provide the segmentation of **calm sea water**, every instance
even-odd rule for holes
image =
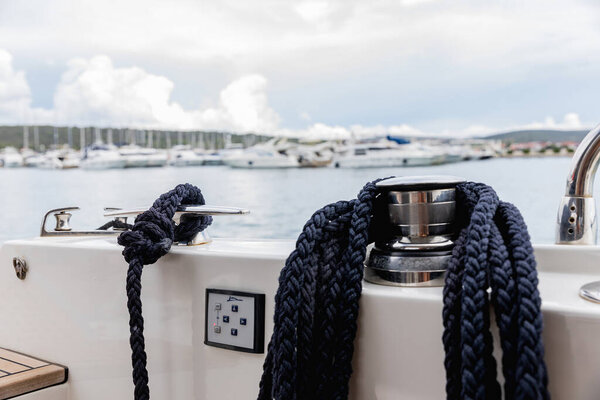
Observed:
[[[162,193],[169,190],[179,183],[189,182],[201,187],[208,204],[244,207],[251,210],[251,215],[241,216],[217,217],[210,229],[211,235],[218,237],[261,238],[296,238],[306,221],[315,210],[330,202],[355,197],[365,182],[384,176],[397,175],[450,174],[486,183],[495,188],[501,199],[514,203],[523,213],[534,242],[549,243],[553,241],[556,212],[562,194],[570,160],[566,158],[531,158],[527,159],[497,159],[419,168],[375,169],[334,169],[242,170],[225,167],[203,167],[111,170],[101,171],[74,170],[0,169],[0,242],[11,239],[38,236],[42,215],[49,209],[67,206],[80,206],[82,210],[76,211],[71,220],[74,229],[95,228],[108,221],[101,216],[103,207],[133,207],[148,206]]]

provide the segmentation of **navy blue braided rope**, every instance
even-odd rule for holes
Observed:
[[[502,350],[502,370],[504,378],[504,398],[509,399],[549,399],[547,371],[544,359],[544,350],[542,336],[543,327],[535,259],[525,223],[519,211],[514,205],[500,201],[493,189],[483,184],[469,182],[458,186],[457,208],[465,212],[461,217],[462,226],[446,276],[443,314],[444,328],[443,341],[446,354],[445,363],[447,379],[446,388],[447,399],[501,399],[501,392],[495,377],[496,368],[492,353],[492,344],[489,327],[488,303],[494,306]],[[487,295],[491,287],[491,296]]]
[[[134,390],[134,399],[139,400],[147,400],[150,396],[148,383],[147,360],[144,337],[144,320],[142,315],[141,286],[142,273],[144,265],[153,264],[161,257],[167,253],[174,242],[188,242],[199,232],[203,230],[212,223],[212,217],[208,216],[187,217],[182,219],[179,224],[175,225],[173,217],[179,205],[202,205],[206,203],[200,189],[190,184],[182,184],[177,186],[172,190],[160,196],[154,203],[151,208],[138,216],[132,229],[121,234],[118,238],[118,243],[124,247],[123,254],[125,259],[129,264],[126,287],[128,299],[128,307],[130,318],[130,344],[132,352],[132,358]]]
[[[505,380],[504,389],[505,399],[549,399],[542,335],[541,303],[537,287],[536,265],[526,226],[518,210],[512,204],[501,202],[489,186],[471,182],[459,185],[457,190],[460,230],[448,269],[443,295],[444,300],[443,315],[447,399],[500,399],[502,392],[496,378],[496,364],[490,327],[489,304],[494,307],[503,352],[502,370]],[[347,399],[360,294],[367,245],[371,242],[369,233],[376,190],[374,181],[364,186],[357,199],[333,203],[317,211],[306,224],[280,275],[279,288],[275,297],[274,329],[268,348],[257,400]]]
[[[352,371],[351,363],[363,274],[363,268],[368,240],[368,230],[371,219],[376,190],[374,181],[366,185],[355,200],[333,203],[317,211],[306,224],[296,244],[296,248],[288,258],[279,278],[279,287],[275,299],[274,331],[271,338],[260,384],[259,399],[343,399],[348,397],[348,384]]]

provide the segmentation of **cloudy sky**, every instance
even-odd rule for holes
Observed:
[[[0,0],[0,124],[30,123],[77,124],[183,129],[205,129],[309,135],[386,132],[409,134],[479,135],[519,127],[586,128],[600,121],[597,95],[600,91],[600,4],[595,1],[522,1],[350,0],[308,0],[296,1],[256,0],[196,1],[114,0],[92,1]]]

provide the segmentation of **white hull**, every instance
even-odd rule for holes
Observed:
[[[124,155],[125,161],[125,168],[136,168],[157,167],[161,167],[167,165],[167,159],[166,155],[157,154],[155,155]]]
[[[295,157],[289,156],[258,156],[254,157],[250,155],[249,156],[233,157],[224,159],[223,163],[233,168],[260,169],[283,168],[294,168],[299,167],[299,163]]]
[[[176,146],[171,150],[170,159],[170,164],[173,166],[178,167],[199,166],[204,165],[204,157],[196,152],[192,149],[187,146]]]
[[[125,168],[126,164],[126,160],[122,159],[99,159],[97,160],[82,160],[80,166],[81,168],[94,170],[109,169],[114,169]]]
[[[204,160],[200,157],[196,157],[198,158],[193,158],[177,159],[175,160],[171,163],[173,166],[180,167],[196,166],[200,166],[204,165]]]
[[[375,154],[367,156],[354,156],[340,157],[334,160],[333,165],[338,168],[382,168],[409,167],[426,166],[440,164],[443,162],[443,156],[412,156],[409,154],[398,154],[386,155]]]
[[[213,154],[203,155],[204,160],[203,161],[203,165],[210,166],[212,166],[223,165],[223,161],[221,156],[219,155]]]
[[[5,155],[0,157],[3,167],[8,168],[15,168],[22,167],[23,165],[23,157],[19,154],[7,154]]]
[[[116,169],[125,168],[128,160],[120,154],[113,145],[106,146],[102,145],[94,145],[90,148],[86,149],[83,157],[81,160],[80,167],[84,169],[100,170],[103,169]]]
[[[4,243],[0,251],[0,264],[10,266],[14,256],[24,257],[30,267],[25,281],[18,281],[12,268],[0,268],[0,285],[5,313],[0,331],[0,346],[68,366],[70,373],[66,384],[23,397],[40,400],[84,400],[127,399],[132,397],[128,318],[125,288],[126,265],[114,238],[41,238]],[[207,246],[173,247],[170,254],[144,270],[143,287],[145,330],[152,398],[161,399],[248,399],[256,396],[265,354],[243,353],[204,345],[205,291],[209,287],[266,294],[265,349],[272,330],[273,300],[280,270],[294,245],[293,241],[216,240]],[[364,282],[362,292],[350,393],[350,400],[445,399],[444,351],[442,344],[442,288],[400,288],[375,285]],[[536,246],[544,317],[546,356],[550,379],[550,391],[555,400],[592,399],[598,396],[597,372],[600,368],[600,307],[579,298],[577,294],[582,283],[600,280],[600,272],[596,266],[600,257],[600,247],[560,246]]]
[[[37,155],[33,156],[25,157],[24,162],[24,166],[26,167],[30,167],[34,168],[41,167],[44,163],[46,159],[43,155]]]
[[[22,163],[17,161],[5,160],[3,164],[3,167],[6,168],[17,168],[22,166],[23,165]]]
[[[167,165],[167,153],[159,150],[148,148],[144,148],[133,145],[124,146],[119,149],[119,153],[122,158],[125,159],[125,168],[136,168],[157,167],[161,167]]]

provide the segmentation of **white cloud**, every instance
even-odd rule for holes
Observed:
[[[269,107],[266,91],[267,81],[265,77],[257,74],[245,76],[229,84],[220,94],[220,108],[210,110],[211,113],[220,114],[224,120],[225,124],[230,124],[232,130],[251,132],[272,132],[276,129],[280,119],[276,112]],[[199,120],[201,125],[207,110],[201,113]]]
[[[527,109],[536,109],[536,99],[551,91],[557,105],[550,112],[558,115],[567,107],[577,108],[586,118],[592,118],[594,87],[586,91],[577,80],[596,75],[600,61],[600,30],[597,23],[599,6],[590,0],[506,2],[411,0],[301,0],[294,2],[274,2],[270,0],[224,0],[216,2],[141,0],[56,0],[0,1],[0,48],[9,48],[44,91],[57,80],[59,66],[78,56],[86,57],[71,62],[55,94],[54,107],[47,96],[36,94],[35,100],[56,112],[31,108],[31,96],[23,73],[15,70],[3,55],[0,81],[20,92],[6,100],[7,87],[2,86],[0,116],[1,120],[60,121],[222,129],[276,131],[286,122],[294,126],[311,125],[307,132],[325,131],[318,123],[336,115],[333,125],[371,123],[370,115],[355,112],[366,109],[388,121],[393,120],[394,106],[378,113],[377,104],[395,104],[411,110],[401,114],[410,122],[412,117],[429,126],[421,117],[425,112],[434,122],[448,117],[442,104],[429,105],[428,97],[457,95],[456,103],[462,103],[460,119],[486,120],[528,121]],[[493,102],[496,92],[505,99],[506,111],[480,110],[473,103]],[[529,96],[527,107],[520,107],[514,90],[526,82]],[[278,95],[276,105],[267,104],[266,77]],[[423,129],[400,125],[386,128],[420,134]],[[484,132],[494,129],[486,126],[471,126],[459,132]],[[374,130],[378,127],[346,127],[348,131]],[[113,65],[94,54],[108,54],[118,67]],[[201,85],[207,81],[215,85],[207,95]],[[310,112],[310,120],[298,115],[298,110]],[[378,100],[376,104],[365,101],[365,95]],[[573,101],[571,93],[578,93],[578,103]],[[144,66],[123,68],[121,64]]]
[[[160,128],[223,130],[238,132],[273,131],[280,117],[268,106],[266,92],[266,79],[259,75],[248,75],[235,80],[221,91],[218,106],[195,110],[186,110],[170,98],[175,84],[166,77],[151,74],[138,67],[116,68],[107,56],[96,56],[89,60],[77,59],[69,62],[68,67],[57,88],[54,100],[56,119],[62,123],[90,123],[106,125],[119,125]]]
[[[291,137],[302,138],[309,140],[322,139],[328,139],[332,140],[347,139],[352,137],[352,132],[344,126],[332,126],[321,123],[316,123],[304,129],[297,130],[281,129],[276,132],[278,135]]]
[[[361,61],[376,63],[394,53],[405,62],[411,62],[407,55],[422,55],[425,50],[438,59],[449,57],[453,62],[476,64],[500,70],[507,65],[531,65],[542,61],[546,64],[567,59],[574,63],[598,58],[596,54],[600,46],[596,5],[589,1],[550,2],[542,0],[523,2],[483,3],[479,1],[447,2],[424,0],[385,0],[369,1],[347,0],[306,0],[299,2],[274,2],[270,0],[224,0],[216,2],[141,0],[83,0],[75,2],[71,0],[30,0],[26,2],[0,2],[0,46],[26,52],[33,50],[46,56],[69,58],[68,49],[82,55],[88,52],[112,54],[130,54],[189,62],[226,59],[233,65],[248,65],[252,67],[284,61],[291,56],[304,57],[315,50],[336,49],[321,55],[338,67],[346,61],[344,54],[368,51],[370,56]],[[44,33],[43,45],[39,39],[40,31]]]
[[[220,130],[238,132],[272,132],[276,130],[279,120],[277,113],[269,107],[266,91],[267,81],[263,76],[255,74],[246,75],[232,82],[222,90],[215,106],[188,111],[170,98],[175,84],[167,78],[149,73],[138,67],[119,68],[114,66],[110,58],[106,56],[96,56],[89,59],[78,58],[69,61],[54,94],[54,105],[53,110],[31,109],[31,92],[24,73],[13,68],[11,54],[0,50],[0,120],[9,123],[91,124],[105,126],[125,126],[155,128]]]
[[[288,129],[280,126],[280,116],[270,107],[267,95],[267,78],[258,74],[249,74],[236,79],[223,89],[214,105],[192,110],[185,109],[171,98],[175,83],[166,77],[152,74],[138,67],[115,67],[108,56],[96,56],[89,59],[78,58],[69,61],[55,92],[53,109],[31,108],[31,92],[24,73],[13,68],[11,55],[0,48],[0,123],[90,124],[104,126],[120,126],[148,128],[216,130],[245,133],[251,132],[312,139],[344,139],[391,135],[412,137],[435,136],[465,137],[482,136],[504,131],[527,129],[547,129],[568,130],[585,128],[578,114],[573,112],[568,113],[558,122],[550,116],[541,121],[501,128],[482,125],[470,125],[463,129],[434,132],[424,131],[408,124],[367,126],[357,124],[349,126],[333,125],[316,122],[303,129]],[[301,117],[308,123],[311,119],[310,114],[303,112]]]
[[[517,125],[513,125],[502,127],[494,127],[482,125],[471,125],[464,129],[458,130],[446,130],[439,133],[444,136],[469,137],[485,136],[503,132],[522,130],[585,130],[591,128],[589,124],[582,123],[578,114],[571,112],[564,115],[562,121],[557,122],[554,117],[548,116],[542,121],[534,121],[529,123]]]
[[[24,72],[15,70],[12,61],[12,55],[4,50],[0,49],[0,123],[9,123],[14,121],[33,122],[39,117],[46,117],[47,113],[42,110],[31,108],[31,92]]]
[[[585,130],[591,127],[582,123],[578,114],[572,112],[564,115],[562,121],[557,122],[553,117],[549,116],[542,121],[536,121],[525,124],[502,127],[494,127],[482,125],[470,125],[463,129],[436,131],[424,131],[408,124],[394,125],[377,125],[371,126],[353,125],[348,128],[341,126],[331,126],[321,123],[316,123],[304,130],[281,130],[277,133],[286,136],[314,139],[340,139],[378,137],[389,135],[400,137],[442,137],[463,138],[487,136],[498,133],[520,130]]]
[[[313,23],[317,23],[322,21],[326,19],[332,11],[332,6],[331,2],[325,1],[317,1],[310,0],[306,1],[302,1],[295,6],[295,10],[302,18],[308,22]]]

